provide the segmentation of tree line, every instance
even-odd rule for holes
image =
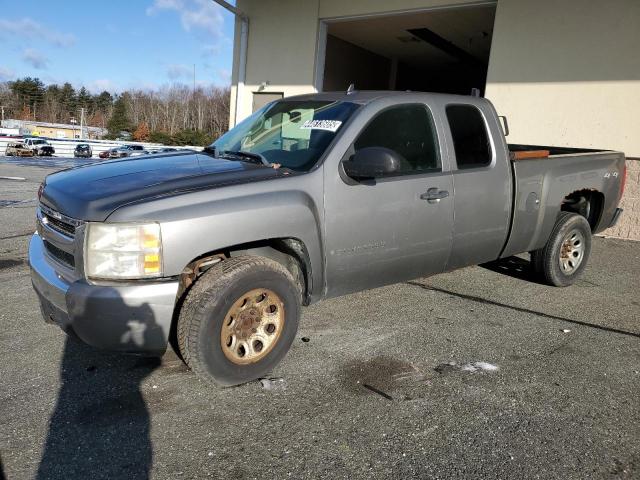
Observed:
[[[217,87],[199,87],[195,89],[179,84],[168,86],[155,90],[132,89],[116,94],[105,91],[93,95],[84,86],[76,90],[70,83],[45,85],[39,78],[26,77],[13,81],[0,83],[0,103],[4,108],[4,118],[60,123],[70,123],[73,118],[80,124],[80,110],[84,109],[85,125],[106,128],[108,132],[107,138],[118,138],[129,135],[135,140],[181,145],[206,145],[225,132],[228,128],[230,89]]]

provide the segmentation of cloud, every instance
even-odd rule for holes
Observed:
[[[30,18],[26,17],[18,20],[14,20],[0,19],[0,36],[13,36],[27,38],[33,40],[43,40],[53,45],[60,47],[68,47],[74,44],[76,40],[74,35],[57,31],[44,26]]]
[[[181,78],[191,78],[193,75],[193,67],[183,64],[172,64],[167,66],[167,75],[169,79],[174,80]]]
[[[219,68],[216,73],[217,73],[217,77],[220,81],[220,84],[225,85],[230,85],[231,83],[231,70],[223,68]]]
[[[102,91],[107,91],[111,93],[116,92],[119,90],[116,84],[112,80],[108,79],[97,79],[86,85],[87,90],[94,94],[98,94],[104,92]]]
[[[153,5],[148,7],[146,11],[147,15],[152,15],[162,10],[179,10],[183,8],[184,2],[183,0],[154,0]]]
[[[43,55],[34,49],[28,48],[23,51],[22,59],[26,63],[32,66],[33,68],[42,70],[48,68],[48,59]]]
[[[9,81],[14,79],[15,77],[15,71],[12,70],[8,68],[2,67],[0,65],[0,81]]]
[[[179,14],[182,27],[189,32],[194,31],[199,31],[206,32],[215,39],[219,39],[223,38],[223,32],[224,18],[222,14],[223,8],[215,3],[211,0],[154,0],[152,6],[148,7],[146,11],[147,15],[153,15],[161,11],[174,11]]]
[[[202,56],[206,58],[206,57],[213,56],[220,54],[222,51],[222,45],[223,44],[219,43],[217,44],[207,45],[203,45],[201,48],[202,52]]]

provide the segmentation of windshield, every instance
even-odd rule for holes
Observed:
[[[221,155],[227,152],[245,152],[262,155],[268,162],[279,164],[283,167],[299,171],[307,171],[313,167],[342,127],[357,108],[356,104],[348,102],[326,101],[285,101],[273,102],[259,110],[214,142],[216,155]]]
[[[33,144],[35,145],[46,144],[46,141],[42,140],[33,140],[32,143]]]

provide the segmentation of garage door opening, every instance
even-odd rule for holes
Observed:
[[[324,67],[321,91],[345,90],[352,82],[358,90],[406,90],[464,94],[470,94],[475,87],[484,95],[496,6],[490,5],[446,9],[371,17],[360,19],[327,21]]]

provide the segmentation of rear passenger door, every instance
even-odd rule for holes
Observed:
[[[396,174],[358,182],[348,178],[340,166],[325,169],[325,201],[326,251],[328,295],[333,296],[401,281],[443,271],[450,251],[453,216],[451,192],[452,186],[448,163],[444,168],[434,117],[426,104],[411,103],[390,106],[371,114],[342,159],[348,161],[358,150],[370,147],[383,147],[393,150],[402,157],[401,169]],[[427,198],[429,192],[440,192],[441,198]]]
[[[498,123],[487,119],[496,119],[495,115],[486,104],[480,101],[476,104],[466,103],[449,104],[445,106],[445,115],[448,128],[447,142],[452,164],[455,215],[451,256],[447,265],[447,270],[486,262],[497,259],[506,241],[510,219],[512,199],[512,188],[511,171],[505,149],[492,140],[502,138]]]

